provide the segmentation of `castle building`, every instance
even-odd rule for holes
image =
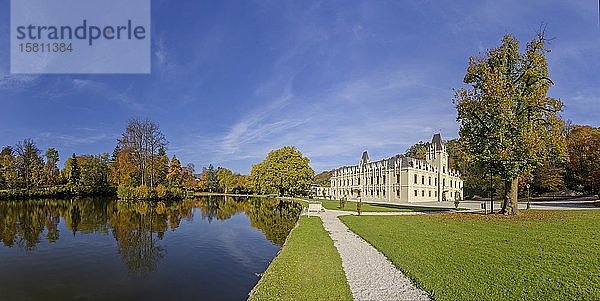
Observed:
[[[371,162],[366,151],[362,155],[358,165],[341,167],[334,171],[331,181],[330,193],[333,198],[338,199],[345,197],[350,200],[374,201],[397,202],[453,201],[457,199],[462,199],[463,193],[463,182],[458,171],[450,170],[448,166],[448,156],[445,144],[442,140],[440,133],[434,134],[425,160],[421,160],[397,155],[388,159]]]

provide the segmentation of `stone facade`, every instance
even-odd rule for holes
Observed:
[[[375,201],[398,202],[451,201],[463,198],[463,182],[458,171],[448,169],[448,157],[445,144],[442,140],[440,134],[435,134],[432,139],[431,145],[426,156],[426,160],[420,160],[399,155],[379,161],[371,162],[365,150],[358,165],[341,167],[334,171],[331,181],[330,193],[333,198],[338,199],[346,197],[350,200]]]

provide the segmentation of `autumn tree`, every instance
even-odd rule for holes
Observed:
[[[48,148],[45,153],[46,163],[44,167],[45,179],[46,184],[53,185],[57,184],[58,180],[59,170],[57,164],[59,160],[59,155],[58,151],[54,148]]]
[[[600,193],[600,128],[594,128],[590,126],[575,126],[570,132],[567,138],[567,146],[569,157],[569,161],[567,165],[566,176],[568,184],[572,189],[589,193]]]
[[[182,185],[183,179],[182,173],[183,171],[180,161],[177,159],[175,155],[174,155],[171,160],[168,171],[166,176],[167,182],[171,187],[179,187]]]
[[[140,173],[135,164],[133,159],[134,155],[132,150],[128,148],[121,149],[118,145],[113,153],[113,158],[110,164],[110,174],[111,182],[116,186],[124,186],[128,187],[135,186],[140,182],[139,177]]]
[[[18,142],[16,146],[16,163],[17,173],[24,186],[28,189],[40,185],[43,178],[43,161],[39,154],[40,152],[33,140],[29,139],[27,139]]]
[[[0,189],[12,189],[18,187],[18,178],[16,168],[16,161],[13,149],[11,146],[5,146],[0,153]]]
[[[457,89],[454,100],[458,113],[457,119],[460,123],[460,139],[464,142],[465,150],[478,170],[493,170],[505,181],[505,191],[510,191],[503,203],[501,212],[518,214],[518,188],[519,178],[533,170],[549,157],[563,158],[565,154],[564,122],[558,114],[563,108],[562,101],[547,96],[548,89],[553,83],[549,78],[546,54],[549,50],[547,46],[547,41],[542,30],[536,37],[528,43],[524,53],[520,53],[518,40],[510,35],[505,35],[500,46],[478,57],[470,58],[464,82],[469,87]]]
[[[187,163],[186,167],[182,168],[182,183],[185,188],[190,189],[194,189],[196,186],[196,180],[194,176],[195,168],[195,166],[191,163]]]
[[[427,142],[419,141],[417,144],[413,145],[406,151],[405,156],[408,157],[416,159],[425,160],[431,143]]]
[[[264,160],[260,163],[253,165],[250,175],[250,180],[256,191],[256,192],[264,194],[292,195],[305,194],[309,189],[314,177],[314,171],[309,165],[310,160],[302,155],[302,153],[293,146],[287,146],[277,150],[271,151]]]
[[[160,157],[159,151],[165,148],[167,144],[166,138],[160,130],[158,123],[148,119],[133,118],[129,122],[127,127],[118,142],[119,150],[124,151],[128,154],[127,160],[135,166],[136,170],[139,174],[139,184],[154,187],[155,181],[157,176],[155,166]]]
[[[531,175],[532,180],[531,181],[532,187],[535,191],[540,193],[549,192],[556,192],[565,189],[565,167],[563,162],[555,162],[552,160],[548,160],[541,165],[534,169]]]

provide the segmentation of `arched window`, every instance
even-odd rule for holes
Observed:
[[[429,177],[428,179],[428,183],[431,187],[432,184],[431,177]]]
[[[418,191],[416,190],[414,190],[414,195],[415,197],[418,196]]]
[[[422,176],[422,181],[421,181],[424,186],[425,183],[425,178],[426,177]]]
[[[418,182],[418,177],[416,173],[414,176],[414,183],[417,184]]]

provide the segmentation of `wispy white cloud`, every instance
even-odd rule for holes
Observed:
[[[287,145],[295,145],[313,160],[313,166],[318,169],[330,168],[353,162],[363,149],[373,150],[376,156],[386,157],[404,151],[406,147],[421,140],[428,140],[433,132],[441,131],[450,136],[455,136],[457,128],[450,102],[449,91],[427,85],[426,78],[418,74],[397,71],[389,73],[378,72],[342,84],[328,91],[309,96],[314,100],[307,105],[303,98],[309,97],[296,95],[290,91],[243,117],[228,130],[218,145],[219,161],[233,161],[245,158],[255,158],[259,161],[270,150]],[[415,90],[422,91],[418,97],[413,95]],[[413,97],[410,101],[403,97]]]
[[[63,99],[67,96],[80,95],[87,94],[102,98],[103,100],[112,101],[114,104],[128,108],[137,112],[148,110],[148,106],[137,101],[132,90],[131,86],[126,89],[118,89],[101,81],[86,79],[72,78],[65,78],[57,82],[55,87],[44,90],[39,93],[37,97],[52,101]]]

